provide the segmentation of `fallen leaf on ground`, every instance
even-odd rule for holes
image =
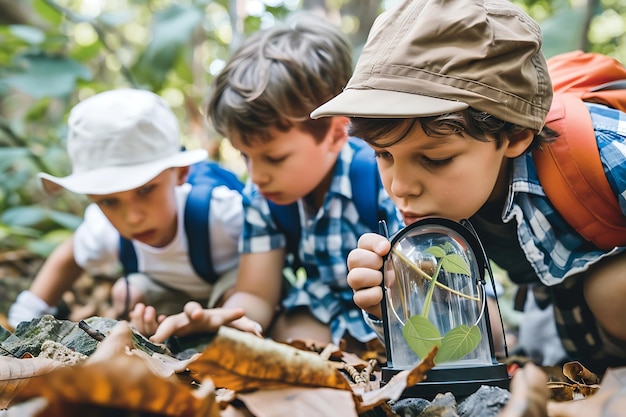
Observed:
[[[626,408],[626,375],[626,368],[608,369],[604,375],[599,388],[595,394],[584,399],[564,402],[557,402],[551,401],[547,406],[549,417],[576,417],[580,416],[591,417],[600,417],[619,416],[624,415]]]
[[[288,388],[277,390],[263,390],[237,395],[237,398],[241,400],[255,417],[270,417],[279,416],[302,417],[326,417],[330,416],[353,417],[358,417],[353,397],[349,391],[327,388]]]
[[[343,374],[315,353],[304,351],[231,328],[222,326],[213,340],[200,356],[189,363],[188,369],[199,376],[212,378],[217,387],[231,389],[238,392],[259,389],[274,389],[298,386],[335,388],[345,390],[351,390],[349,383]]]
[[[32,377],[49,373],[58,368],[65,366],[60,362],[45,358],[32,358],[22,359],[2,356],[0,359],[0,409],[7,408],[16,396],[30,381]]]
[[[389,382],[380,389],[363,393],[361,402],[356,404],[360,413],[370,410],[390,400],[398,400],[407,387],[411,386],[423,381],[426,377],[427,372],[435,366],[434,359],[437,353],[436,345],[423,360],[413,369],[402,371],[392,377]]]
[[[588,385],[599,384],[601,379],[594,373],[589,370],[585,367],[579,362],[573,361],[574,362],[569,362],[563,365],[563,374],[569,379],[574,382]]]

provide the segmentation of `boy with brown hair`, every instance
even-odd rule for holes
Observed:
[[[240,246],[240,266],[234,293],[223,307],[244,308],[246,316],[259,323],[272,339],[283,340],[295,338],[338,343],[344,336],[364,343],[377,337],[364,321],[361,310],[354,305],[347,282],[346,256],[356,245],[358,236],[373,229],[367,225],[354,202],[351,172],[355,156],[361,148],[371,151],[357,139],[347,139],[348,117],[335,117],[312,121],[308,116],[312,110],[341,91],[352,71],[352,50],[344,34],[335,26],[321,19],[303,16],[258,32],[247,39],[215,79],[208,107],[208,117],[218,132],[228,138],[246,160],[249,177],[244,193],[244,223]],[[295,257],[307,271],[306,280],[291,286],[283,300],[284,274],[288,236],[294,232],[299,235]],[[397,230],[402,220],[381,185],[367,189],[376,205],[376,214],[387,221],[391,230]],[[296,203],[299,220],[295,230],[282,230],[273,205],[284,207]],[[372,152],[368,166],[372,166],[372,185],[379,181]]]
[[[408,225],[424,217],[443,217],[458,221],[469,218],[483,243],[488,256],[507,271],[514,283],[532,285],[549,300],[529,299],[541,308],[552,302],[558,335],[567,356],[597,370],[626,364],[626,329],[619,318],[626,316],[626,246],[600,250],[582,237],[555,210],[539,182],[531,150],[558,139],[558,133],[544,126],[553,95],[547,64],[541,52],[541,28],[519,8],[506,0],[407,0],[380,16],[372,29],[354,73],[343,92],[314,111],[312,117],[351,116],[351,133],[364,138],[375,149],[383,184]],[[602,105],[587,103],[606,177],[626,214],[626,160],[624,128],[626,114]],[[349,285],[355,290],[354,302],[375,317],[381,317],[382,277],[380,269],[391,244],[381,235],[367,234],[360,238],[359,247],[349,255]]]

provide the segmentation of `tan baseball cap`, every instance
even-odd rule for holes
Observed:
[[[62,188],[81,194],[90,194],[99,195],[126,191],[142,186],[168,168],[188,166],[207,158],[207,151],[203,149],[185,151],[181,150],[178,121],[167,102],[158,95],[146,90],[121,88],[97,94],[82,101],[72,108],[68,120],[67,150],[72,164],[72,173],[64,177],[56,177],[46,173],[37,174],[42,186],[48,192],[54,192]]]
[[[541,50],[541,33],[539,25],[519,8],[506,0],[405,0],[395,7],[381,14],[375,22],[356,65],[354,73],[343,92],[311,113],[312,118],[335,115],[372,118],[408,118],[430,116],[463,110],[469,106],[509,122],[538,131],[543,127],[552,99],[552,87],[546,62]]]

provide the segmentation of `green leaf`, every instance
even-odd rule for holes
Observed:
[[[202,11],[191,5],[186,6],[174,5],[161,12],[155,13],[151,31],[152,39],[146,50],[132,69],[133,74],[140,83],[147,83],[155,90],[160,90],[170,70],[174,67],[176,60],[184,50],[191,45],[191,36],[201,22],[203,17]]]
[[[75,90],[77,79],[87,79],[91,78],[91,72],[84,66],[75,60],[65,57],[40,54],[36,55],[27,54],[16,58],[19,62],[24,71],[14,74],[5,78],[3,82],[36,98],[42,98],[47,96],[58,97],[63,97],[67,96]]]
[[[59,225],[65,228],[72,230],[76,230],[82,222],[82,217],[69,213],[53,210],[49,212],[50,219]]]
[[[443,363],[443,362],[459,360],[472,351],[477,347],[482,337],[480,332],[477,326],[470,327],[465,325],[461,325],[449,331],[443,338],[439,349],[435,358],[435,363]]]
[[[563,10],[550,16],[541,22],[542,33],[543,37],[542,51],[547,58],[557,54],[583,48],[584,45],[580,43],[583,36],[585,13],[584,7],[576,7],[578,8]],[[567,31],[562,29],[567,27]]]
[[[447,254],[446,253],[443,248],[442,248],[438,246],[432,246],[427,249],[424,251],[433,255],[437,258],[441,258],[445,256]]]
[[[39,16],[43,18],[52,24],[56,26],[61,24],[63,20],[63,17],[61,13],[49,5],[43,0],[33,0],[33,8]]]
[[[41,43],[45,40],[45,33],[41,30],[37,28],[32,26],[22,25],[10,25],[11,31],[12,34],[17,37],[31,45],[37,45]]]
[[[444,257],[442,261],[442,268],[449,273],[457,273],[466,275],[471,277],[471,271],[469,266],[463,257],[457,254],[449,254]]]
[[[434,346],[441,346],[441,336],[437,328],[427,319],[419,315],[414,315],[408,319],[403,328],[403,335],[407,343],[419,358],[424,358],[431,351]]]
[[[17,160],[30,156],[32,154],[28,148],[20,147],[0,147],[0,170],[4,171],[10,167]]]

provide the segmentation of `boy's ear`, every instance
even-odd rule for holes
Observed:
[[[534,132],[530,129],[525,129],[521,131],[514,133],[510,135],[506,151],[505,156],[509,158],[515,158],[519,156],[525,152],[531,145],[534,138]]]
[[[181,185],[185,183],[187,180],[190,168],[189,166],[184,166],[186,167],[178,167],[176,168],[177,172],[177,185]]]
[[[330,142],[332,150],[340,151],[348,140],[348,136],[347,131],[348,130],[349,118],[344,116],[332,116],[331,124],[328,135],[331,136]]]

